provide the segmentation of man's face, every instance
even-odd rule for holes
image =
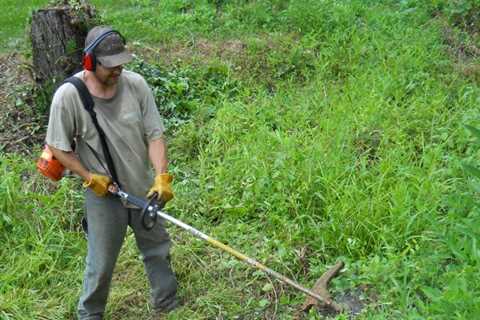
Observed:
[[[96,70],[95,71],[95,75],[100,82],[107,86],[112,86],[118,83],[119,78],[121,73],[123,69],[123,65],[115,66],[117,67],[108,68],[103,66],[99,63],[97,62]]]

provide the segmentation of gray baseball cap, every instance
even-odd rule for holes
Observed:
[[[94,51],[96,58],[100,63],[103,66],[110,68],[125,64],[131,61],[133,57],[128,51],[125,45],[124,40],[119,33],[116,32],[109,35],[105,38],[95,47]],[[114,30],[109,26],[96,26],[88,32],[85,42],[85,49],[96,40],[98,37],[106,32]]]

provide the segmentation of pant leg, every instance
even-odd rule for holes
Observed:
[[[146,231],[141,222],[141,215],[140,210],[130,209],[131,215],[131,226],[134,232],[137,245],[142,255],[145,268],[151,287],[152,302],[154,309],[161,311],[168,311],[175,308],[177,304],[176,294],[177,290],[177,281],[170,265],[170,249],[171,243],[170,238],[166,230],[163,219],[158,219],[153,229]]]
[[[125,236],[128,223],[128,213],[127,209],[123,207],[120,201],[112,196],[102,197],[97,197],[92,191],[87,190],[85,194],[86,202],[86,212],[88,224],[88,251],[86,261],[86,267],[84,275],[83,290],[78,306],[78,315],[80,320],[98,320],[102,319],[108,295],[114,267]]]

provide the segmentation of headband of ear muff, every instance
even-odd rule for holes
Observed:
[[[91,71],[95,71],[96,67],[96,62],[97,64],[96,57],[94,51],[97,46],[107,37],[110,35],[115,33],[119,35],[124,43],[125,43],[125,39],[124,38],[118,31],[114,30],[110,30],[101,34],[89,45],[83,50],[83,54],[82,63],[85,70]]]

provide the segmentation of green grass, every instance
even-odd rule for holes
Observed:
[[[27,27],[27,22],[32,11],[38,9],[49,1],[43,0],[22,1],[10,0],[2,0],[0,7],[0,21],[2,21],[2,26],[0,29],[0,53],[5,53],[12,49],[17,48],[23,43],[26,35],[29,30]]]
[[[363,287],[367,305],[358,319],[474,319],[479,311],[479,250],[478,182],[464,173],[461,163],[478,161],[478,150],[464,124],[479,126],[477,97],[480,93],[475,76],[462,72],[462,59],[452,57],[444,39],[444,21],[432,15],[432,6],[414,1],[227,1],[217,10],[213,1],[95,1],[104,20],[124,32],[137,51],[151,55],[129,66],[142,73],[153,87],[162,114],[168,118],[170,155],[176,197],[168,209],[176,216],[309,287],[339,258],[348,264],[342,275],[331,283],[336,298]],[[0,256],[0,317],[4,319],[72,319],[81,286],[85,242],[78,226],[83,197],[77,180],[66,179],[56,186],[35,175],[33,161],[11,153],[0,155],[0,240],[4,247]],[[168,319],[257,318],[291,319],[303,300],[303,295],[274,281],[272,286],[265,276],[172,226],[170,230],[174,241],[173,262],[185,304]],[[117,266],[106,319],[149,319],[148,287],[133,239],[129,234]],[[319,314],[311,313],[308,319],[320,319]],[[18,21],[17,34],[25,27]]]

